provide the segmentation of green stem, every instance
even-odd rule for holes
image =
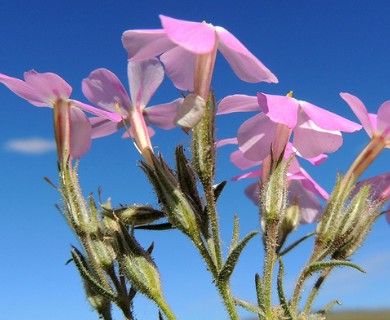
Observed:
[[[213,240],[214,249],[215,253],[217,266],[216,266],[219,271],[223,264],[222,258],[221,241],[220,236],[218,220],[218,215],[215,207],[215,203],[214,192],[211,185],[205,188],[205,195],[207,203],[208,212],[210,221]]]
[[[274,267],[277,259],[277,255],[276,251],[277,247],[277,241],[278,225],[277,223],[271,222],[265,232],[265,258],[263,278],[264,287],[263,304],[266,317],[267,320],[273,320],[272,307],[272,291],[273,279]]]
[[[230,283],[223,283],[219,282],[217,286],[220,294],[223,299],[224,304],[226,308],[231,320],[239,320],[239,317],[236,308],[235,304],[234,299],[232,296],[231,291],[229,284]]]
[[[329,269],[324,270],[319,277],[316,282],[312,289],[305,305],[304,310],[303,309],[304,314],[309,314],[310,312],[314,301],[317,296],[322,285],[330,273],[331,272],[331,268],[327,268]]]
[[[163,312],[166,316],[168,320],[175,320],[176,318],[175,316],[169,307],[167,303],[165,303],[164,299],[161,299],[161,301],[156,301],[158,305]]]

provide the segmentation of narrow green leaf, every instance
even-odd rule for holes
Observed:
[[[235,304],[253,313],[263,316],[265,316],[265,315],[262,309],[259,307],[250,302],[236,298],[234,298],[234,300]]]
[[[341,301],[335,300],[327,304],[324,308],[317,312],[317,313],[322,314],[323,314],[323,315],[327,313],[336,305],[340,305],[343,303],[339,302]]]
[[[253,231],[243,238],[239,244],[232,249],[227,258],[225,263],[220,272],[218,277],[220,282],[227,282],[232,274],[235,266],[236,266],[239,257],[242,251],[250,240],[256,235],[259,233],[255,231]]]
[[[263,318],[262,314],[264,314],[264,303],[263,305],[264,299],[264,289],[263,282],[259,274],[257,272],[255,275],[255,282],[257,297],[257,302],[259,307],[262,312],[260,315],[260,319],[264,319],[265,319],[265,315],[264,318]]]
[[[235,213],[234,218],[234,226],[232,236],[232,238],[229,249],[229,253],[233,252],[232,251],[237,245],[239,241],[239,220],[237,215]]]
[[[280,260],[279,258],[279,268],[277,280],[277,287],[280,303],[284,311],[286,317],[291,320],[294,320],[295,318],[290,308],[288,300],[286,298],[283,287],[284,269],[284,265],[281,258]]]
[[[87,282],[93,290],[112,301],[116,301],[117,299],[116,295],[113,291],[109,290],[99,283],[93,275],[91,274],[87,263],[81,252],[72,246],[71,254],[74,262],[83,280]]]
[[[279,253],[279,257],[281,257],[286,254],[297,246],[305,240],[309,238],[314,235],[315,235],[315,232],[312,232],[308,234],[296,241],[290,245],[285,249]]]
[[[332,260],[328,261],[316,262],[308,266],[308,273],[314,273],[329,267],[331,268],[338,267],[343,267],[345,266],[354,268],[363,273],[367,273],[361,267],[349,261],[341,260]]]

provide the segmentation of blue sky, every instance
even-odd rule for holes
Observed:
[[[247,84],[240,81],[219,55],[213,80],[217,99],[236,93],[255,95],[257,91],[274,94],[285,94],[293,89],[296,98],[308,101],[356,121],[352,112],[339,96],[339,92],[348,92],[361,98],[371,113],[375,112],[382,102],[390,99],[390,26],[388,1],[202,1],[123,1],[34,1],[17,0],[2,3],[0,14],[0,73],[21,78],[24,72],[33,68],[40,72],[56,72],[73,86],[73,98],[87,102],[81,92],[81,80],[96,68],[105,67],[117,74],[127,87],[126,55],[121,43],[121,35],[125,30],[160,28],[159,14],[192,21],[205,21],[225,27],[252,51],[279,79],[279,84]],[[78,275],[73,265],[64,266],[69,257],[70,244],[78,243],[53,205],[59,201],[59,194],[42,179],[46,176],[56,182],[56,154],[53,150],[52,114],[49,109],[37,109],[13,94],[5,86],[0,86],[0,99],[2,122],[0,129],[0,190],[2,231],[0,235],[0,311],[0,319],[14,320],[19,319],[97,319],[85,299]],[[180,319],[225,319],[225,314],[203,264],[188,240],[177,232],[150,233],[140,232],[139,239],[146,247],[152,240],[156,242],[154,255],[161,272],[167,299]],[[341,300],[344,308],[389,308],[390,282],[390,228],[381,217],[364,246],[352,260],[368,271],[365,275],[344,269],[334,273],[316,303],[319,308],[335,298]],[[114,203],[155,203],[152,190],[136,163],[140,158],[131,142],[115,135],[94,141],[92,150],[82,160],[80,166],[81,184],[86,195],[102,186],[104,198],[111,196]],[[227,246],[232,226],[233,213],[239,214],[243,235],[258,228],[257,208],[243,195],[243,190],[251,181],[228,184],[219,206],[223,238]],[[344,146],[319,168],[305,167],[330,193],[337,171],[344,172],[369,139],[364,132],[344,136]],[[239,298],[254,299],[253,273],[262,271],[261,241],[259,236],[247,247],[237,268],[233,282],[233,290]],[[179,129],[158,132],[153,141],[169,160],[176,143],[188,144],[189,140]],[[291,289],[298,272],[307,258],[308,242],[286,259],[286,287]],[[249,114],[224,116],[218,119],[218,138],[232,137],[242,121],[249,118]],[[228,157],[233,148],[225,147],[219,154],[218,180],[228,179],[241,172],[229,163]],[[137,297],[135,308],[138,319],[155,319],[157,311],[150,302]],[[151,104],[170,101],[179,95],[166,78]],[[386,150],[364,175],[369,177],[389,170],[390,152]],[[28,139],[44,142],[44,150],[27,150],[23,143]],[[314,226],[304,226],[294,237],[310,232]]]

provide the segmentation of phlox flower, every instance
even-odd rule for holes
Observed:
[[[263,160],[268,156],[271,148],[278,145],[279,153],[287,143],[289,137],[293,132],[293,146],[303,158],[313,158],[325,153],[331,153],[339,149],[343,141],[341,131],[352,132],[361,129],[361,126],[340,116],[325,110],[305,101],[298,100],[289,96],[282,96],[265,94],[258,92],[257,97],[242,95],[236,95],[225,97],[219,104],[217,115],[236,112],[255,111],[260,112],[246,121],[240,127],[237,135],[239,148],[249,160]]]
[[[377,114],[368,113],[368,112],[362,101],[358,98],[348,93],[340,93],[340,95],[348,104],[357,117],[360,121],[370,138],[377,137],[383,138],[385,142],[386,148],[390,148],[390,101],[385,101],[379,108]]]
[[[300,208],[300,224],[317,222],[320,217],[322,210],[322,206],[318,197],[324,200],[329,198],[328,194],[300,165],[296,157],[293,156],[289,165],[287,174],[287,178],[289,182],[288,188],[289,194],[289,202],[298,204]],[[262,165],[262,161],[255,161],[247,159],[241,150],[237,150],[231,154],[230,161],[243,171],[252,167]],[[255,205],[259,205],[259,201],[260,185],[258,181],[249,185],[244,191],[246,195]],[[259,179],[262,175],[262,168],[260,168],[234,177],[232,180],[237,181],[244,179],[251,178]],[[292,155],[296,154],[290,142],[286,147],[284,158],[285,161]],[[308,159],[313,165],[318,165],[326,159],[327,155],[321,155],[315,158]],[[217,147],[223,146],[227,144],[237,144],[237,139],[233,138],[219,141]]]
[[[177,120],[180,125],[191,127],[197,123],[203,113],[202,105],[207,101],[217,51],[221,52],[239,78],[244,81],[254,83],[263,81],[268,82],[279,82],[274,74],[267,68],[236,38],[224,28],[203,22],[202,23],[179,20],[160,15],[163,29],[147,30],[131,30],[124,32],[122,40],[130,61],[137,61],[159,56],[165,67],[166,73],[178,89],[186,91],[193,91],[198,100],[194,102],[194,97],[190,96],[189,103],[184,103]]]
[[[70,131],[69,133],[70,137],[62,137],[56,135],[58,149],[63,146],[60,146],[62,139],[68,140],[70,152],[70,157],[74,159],[79,158],[89,150],[91,145],[91,125],[83,110],[114,122],[120,121],[120,117],[115,114],[95,108],[76,100],[69,99],[72,89],[68,83],[56,74],[52,73],[39,73],[32,70],[24,73],[24,81],[19,79],[0,74],[0,82],[6,86],[13,92],[33,105],[39,107],[48,107],[56,109],[59,114],[68,115],[69,119],[61,119],[61,121],[65,121],[69,120]],[[61,125],[57,121],[55,125]],[[69,108],[69,112],[64,110]],[[60,150],[58,150],[60,158]]]
[[[128,61],[128,78],[130,85],[130,98],[121,82],[115,74],[108,70],[103,68],[93,71],[82,83],[82,89],[84,94],[93,104],[102,109],[116,114],[124,120],[120,122],[115,122],[99,117],[91,119],[92,127],[92,135],[94,138],[104,136],[115,132],[124,126],[124,121],[130,124],[130,134],[135,140],[137,146],[140,150],[142,154],[146,148],[153,149],[149,138],[154,134],[154,130],[148,124],[152,124],[164,129],[171,129],[175,127],[174,120],[178,109],[183,99],[177,99],[169,103],[151,107],[146,107],[150,100],[163,80],[164,72],[162,65],[156,58],[142,61]]]
[[[367,109],[359,98],[348,93],[340,93],[341,97],[346,101],[362,124],[365,130],[371,139],[370,141],[355,160],[344,177],[343,180],[344,185],[348,185],[355,182],[361,175],[385,148],[390,148],[390,101],[384,102],[380,107],[377,114],[368,113]]]

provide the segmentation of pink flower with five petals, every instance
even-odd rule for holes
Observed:
[[[64,112],[69,116],[70,124],[70,137],[67,138],[70,145],[70,154],[71,158],[75,159],[79,158],[89,150],[91,145],[91,126],[87,117],[83,111],[85,111],[109,120],[116,122],[120,121],[120,117],[115,114],[95,108],[76,100],[69,99],[72,91],[71,87],[67,82],[57,75],[53,73],[40,73],[33,70],[24,73],[24,77],[25,81],[2,74],[0,74],[0,82],[6,86],[17,95],[26,100],[35,106],[39,107],[62,108],[69,108],[69,112]],[[65,110],[59,110],[60,113]]]

